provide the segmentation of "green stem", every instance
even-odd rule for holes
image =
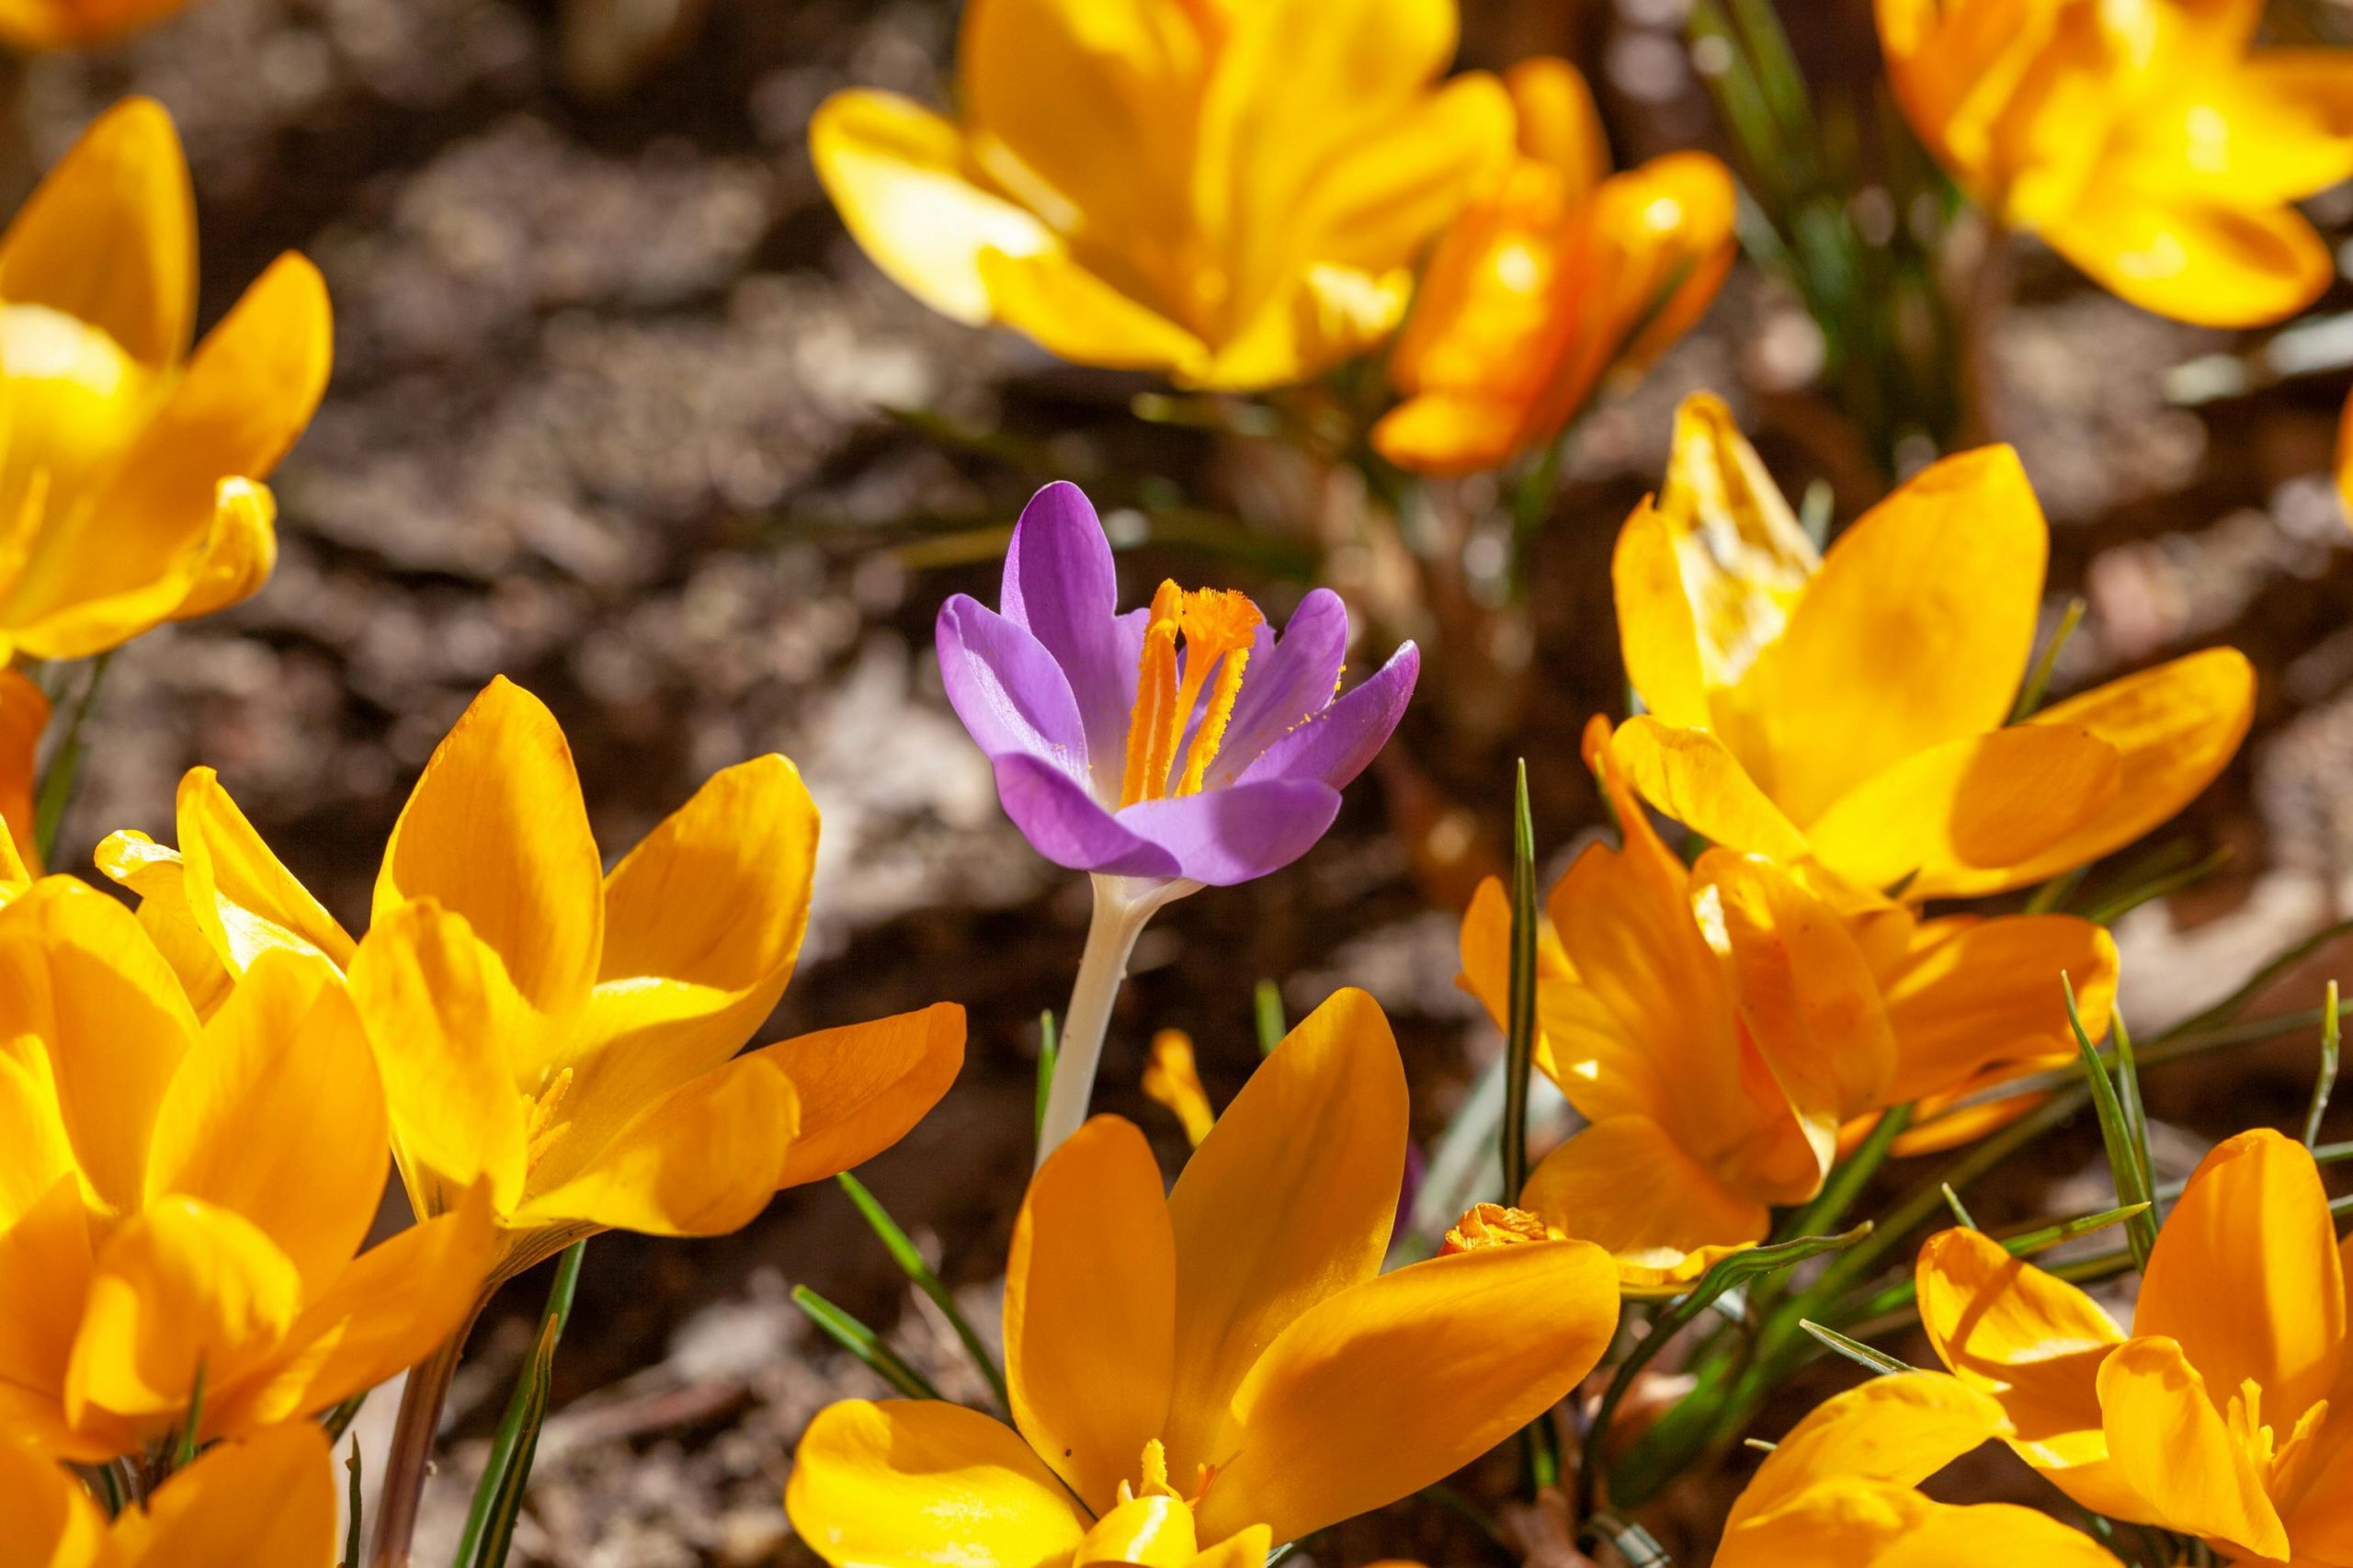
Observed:
[[[475,1562],[490,1511],[527,1440],[525,1431],[533,1400],[531,1385],[539,1371],[536,1357],[528,1358],[520,1369],[475,1492],[454,1561],[455,1568],[470,1568]],[[542,1316],[540,1336],[550,1353],[566,1327],[585,1256],[585,1241],[573,1244],[562,1254]],[[529,1434],[529,1441],[536,1443],[536,1428]]]

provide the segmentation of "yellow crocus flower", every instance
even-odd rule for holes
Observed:
[[[1537,1064],[1587,1121],[1532,1171],[1518,1201],[1553,1231],[1608,1247],[1630,1293],[1677,1291],[1726,1254],[1765,1238],[1772,1208],[1804,1202],[1818,1191],[1848,1127],[1893,1105],[1919,1102],[2040,1064],[2073,1047],[2059,976],[2071,974],[2087,1030],[2105,1034],[2118,974],[2115,945],[2100,927],[2067,915],[1918,918],[1911,910],[1824,876],[1715,848],[1689,868],[1662,841],[1612,761],[1610,727],[1597,717],[1585,743],[1623,831],[1621,846],[1589,846],[1552,892],[1539,957]],[[1480,888],[1461,930],[1464,983],[1501,1024],[1507,1010],[1510,911],[1502,886],[1492,878]]]
[[[1372,443],[1387,460],[1420,472],[1460,473],[1492,468],[1559,437],[1612,367],[1643,368],[1688,329],[1712,300],[1733,261],[1734,195],[1732,176],[1718,159],[1699,152],[1674,153],[1615,175],[1585,79],[1568,62],[1541,57],[1518,63],[1504,78],[1518,112],[1519,154],[1497,187],[1475,200],[1439,239],[1390,362],[1391,380],[1406,399],[1374,426]]]
[[[1665,490],[1631,517],[1617,543],[1613,574],[1624,666],[1647,711],[1619,729],[1613,755],[1644,799],[1712,842],[1791,863],[1811,860],[1850,883],[1920,899],[1997,893],[2065,871],[2129,844],[2174,815],[2229,762],[2251,722],[2255,672],[2245,655],[2226,646],[2193,653],[2009,721],[2034,646],[2049,529],[2014,451],[1996,445],[1933,464],[1859,519],[1819,558],[1720,401],[1701,393],[1682,405]]]
[[[976,0],[963,11],[955,120],[882,91],[847,90],[821,104],[810,129],[817,172],[854,236],[883,271],[934,309],[964,323],[1006,324],[1072,362],[1161,371],[1186,384],[1240,391],[1295,382],[1382,340],[1404,315],[1418,251],[1509,155],[1512,108],[1493,77],[1473,74],[1437,86],[1456,48],[1456,0]]]
[[[0,0],[0,42],[20,51],[94,49],[114,43],[144,28],[176,14],[187,0]]]
[[[2091,1539],[2035,1510],[2006,1504],[1952,1505],[1932,1500],[1915,1488],[1961,1456],[2015,1430],[1999,1403],[1948,1376],[1914,1371],[1883,1377],[1833,1397],[1813,1411],[1773,1448],[1733,1505],[1713,1561],[1717,1568],[1972,1568],[2002,1560],[2040,1568],[2121,1568],[2115,1558]]]
[[[313,1414],[393,1376],[444,1341],[469,1312],[494,1245],[485,1208],[472,1201],[361,1253],[382,1193],[387,1131],[386,1101],[360,1024],[342,989],[318,968],[279,954],[256,961],[232,999],[200,1025],[171,969],[120,903],[68,877],[41,879],[0,909],[0,1431],[63,1459],[98,1462],[180,1431],[200,1379],[202,1437],[232,1436]]]
[[[260,483],[307,424],[327,381],[332,330],[325,288],[313,266],[291,252],[273,263],[191,354],[189,345],[196,300],[194,207],[187,167],[169,115],[151,99],[128,98],[99,119],[42,182],[0,237],[0,654],[69,659],[105,651],[165,620],[205,614],[252,594],[275,564],[274,500]]]
[[[0,839],[9,840],[7,847],[21,866],[38,868],[40,859],[34,839],[38,744],[50,715],[51,706],[38,687],[19,672],[0,667]]]
[[[1921,140],[1995,222],[2034,233],[2107,289],[2153,312],[2200,324],[2242,327],[2278,320],[2313,302],[2334,274],[2328,245],[2291,204],[2353,176],[2353,55],[2337,50],[2251,50],[2264,0],[1877,0],[1880,34],[1895,96]]]
[[[2015,1424],[2010,1447],[2073,1499],[2097,1513],[2202,1538],[2231,1561],[2327,1568],[2353,1566],[2353,1355],[2347,1346],[2347,1267],[2318,1168],[2304,1146],[2267,1129],[2232,1137],[2207,1154],[2164,1222],[2142,1283],[2130,1337],[2085,1293],[1971,1230],[1948,1230],[1928,1241],[1917,1267],[1921,1322],[1937,1351],[1960,1380],[1996,1399]]]
[[[605,874],[569,748],[554,718],[537,699],[501,676],[485,688],[435,752],[394,827],[377,881],[370,930],[356,943],[276,859],[208,768],[191,771],[178,794],[178,852],[119,833],[100,847],[101,868],[142,894],[142,919],[210,1006],[239,994],[259,959],[285,950],[347,977],[384,1077],[394,1154],[417,1212],[438,1214],[478,1182],[487,1183],[503,1247],[492,1282],[608,1227],[670,1235],[722,1233],[748,1222],[779,1187],[830,1176],[894,1143],[944,1093],[962,1061],[963,1011],[950,1003],[735,1053],[772,1011],[791,973],[806,924],[818,815],[791,763],[772,754],[723,770]]]
[[[1363,993],[1342,991],[1310,1016],[1267,1057],[1211,1130],[1168,1194],[1143,1136],[1125,1119],[1097,1116],[1060,1146],[1035,1176],[1014,1229],[1004,1311],[1012,1426],[945,1402],[846,1402],[821,1412],[801,1438],[785,1500],[798,1533],[839,1568],[953,1563],[1004,1568],[1116,1562],[1170,1568],[1209,1561],[1232,1568],[1260,1562],[1268,1547],[1385,1504],[1449,1474],[1552,1407],[1591,1369],[1613,1335],[1619,1311],[1613,1270],[1597,1247],[1560,1241],[1483,1248],[1378,1273],[1393,1225],[1409,1130],[1404,1070],[1384,1017]]]
[[[79,1481],[56,1465],[0,1442],[0,1562],[15,1568],[174,1568],[234,1563],[239,1568],[329,1568],[336,1560],[336,1483],[329,1441],[317,1426],[296,1422],[213,1448],[168,1479],[152,1496],[108,1521]]]

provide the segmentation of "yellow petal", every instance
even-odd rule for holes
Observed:
[[[195,305],[196,235],[193,194],[180,144],[168,112],[150,97],[124,98],[92,124],[21,208],[0,241],[0,299],[49,307],[103,329],[129,354],[153,366],[175,362],[187,349]],[[108,266],[92,266],[94,256],[108,257]]]
[[[496,1211],[509,1214],[520,1200],[527,1166],[527,1108],[504,1053],[504,1041],[525,1027],[529,1012],[491,948],[476,939],[464,918],[428,900],[382,910],[351,962],[347,990],[372,1045],[392,1129],[393,1149],[416,1213],[442,1213],[478,1181],[488,1180]]]
[[[222,479],[265,479],[307,424],[326,384],[332,332],[324,286],[312,264],[290,253],[271,266],[198,347],[164,403],[125,452],[111,479],[70,524],[60,523],[6,597],[5,612],[23,647],[43,657],[75,657],[101,651],[176,613],[192,592],[211,592],[207,540],[213,539]]]
[[[1263,1522],[1277,1539],[1290,1540],[1403,1497],[1474,1460],[1567,1395],[1596,1364],[1616,1331],[1619,1308],[1616,1269],[1602,1248],[1572,1241],[1477,1250],[1416,1264],[1327,1298],[1298,1317],[1276,1340],[1234,1394],[1234,1439],[1198,1512],[1202,1536],[1215,1540]]]
[[[1004,1314],[1006,1371],[1014,1415],[1023,1436],[1089,1506],[1101,1514],[1111,1507],[1121,1482],[1134,1482],[1144,1444],[1160,1437],[1168,1413],[1175,1340],[1176,1252],[1159,1169],[1139,1130],[1121,1118],[1098,1116],[1086,1122],[1049,1157],[1030,1184],[1016,1222],[1007,1269]]]
[[[475,936],[496,952],[520,995],[554,1028],[583,1006],[598,972],[604,903],[601,867],[568,743],[553,716],[537,698],[500,676],[484,687],[436,750],[394,826],[374,893],[374,919],[409,899],[432,898],[470,924]]]
[[[281,950],[324,960],[339,969],[349,965],[356,945],[343,928],[277,858],[222,785],[213,769],[199,766],[183,777],[176,797],[176,825],[180,841],[184,894],[191,917],[230,970],[240,975],[264,953]]]
[[[1888,1551],[1928,1524],[1941,1506],[1909,1487],[1864,1478],[1831,1476],[1820,1479],[1783,1501],[1768,1515],[1743,1519],[1737,1528],[1726,1528],[1713,1568],[1785,1568],[1790,1564],[1881,1567]]]
[[[145,833],[122,829],[103,839],[95,853],[95,864],[104,875],[138,894],[138,921],[178,979],[198,1017],[209,1017],[226,999],[236,983],[213,941],[197,923],[186,892],[184,861],[177,851],[156,845]]]
[[[306,1298],[324,1290],[359,1248],[375,1217],[384,1185],[388,1131],[383,1096],[365,1037],[343,989],[319,970],[290,957],[273,956],[256,965],[178,1066],[153,1133],[145,1181],[148,1203],[174,1195],[199,1199],[247,1219],[280,1248],[298,1269]]]
[[[187,595],[171,613],[174,619],[186,619],[206,615],[253,596],[265,585],[274,569],[278,550],[275,528],[277,510],[274,495],[266,486],[243,477],[222,478],[217,485],[212,524],[198,549],[200,559]]]
[[[1699,884],[1717,892],[1742,1021],[1808,1134],[1824,1174],[1835,1156],[1838,1123],[1885,1104],[1897,1062],[1896,1038],[1874,973],[1840,914],[1784,868],[1759,858],[1711,850],[1698,867]]]
[[[274,1357],[241,1384],[207,1396],[208,1431],[244,1431],[313,1415],[378,1385],[417,1363],[469,1323],[483,1296],[498,1252],[485,1190],[468,1193],[453,1210],[409,1226],[354,1259],[324,1293],[308,1303]]]
[[[1648,710],[1665,723],[1686,728],[1704,727],[1710,721],[1710,710],[1694,608],[1686,587],[1676,534],[1665,517],[1647,500],[1628,518],[1618,539],[1612,557],[1612,580],[1623,658],[1630,684]],[[1679,433],[1688,414],[1679,410],[1677,427]],[[1745,602],[1746,595],[1734,594],[1734,603]]]
[[[1910,756],[1839,797],[1808,829],[1813,851],[1825,868],[1858,885],[1885,890],[1901,883],[1907,900],[1952,896],[1961,890],[1997,892],[2036,880],[2027,873],[2057,845],[2112,811],[2121,785],[2117,750],[2085,727],[2052,724],[2018,726],[1947,743]]]
[[[1274,1337],[1315,1303],[1374,1274],[1390,1242],[1403,1176],[1408,1121],[1404,1070],[1385,1017],[1369,994],[1350,988],[1336,993],[1297,1026],[1255,1072],[1183,1170],[1169,1199],[1176,1256],[1175,1391],[1165,1437],[1173,1475],[1224,1457],[1233,1393]]]
[[[810,1424],[796,1450],[784,1501],[795,1531],[815,1553],[838,1568],[1031,1568],[1066,1561],[1086,1532],[1086,1518],[1052,1473],[1011,1429],[978,1412],[943,1403],[846,1401],[823,1409]]]
[[[1229,1537],[1193,1558],[1188,1568],[1264,1568],[1273,1544],[1271,1532],[1265,1525],[1254,1525]],[[1403,1568],[1393,1563],[1391,1568]]]
[[[1511,911],[1508,897],[1499,878],[1483,878],[1463,917],[1460,946],[1461,971],[1456,983],[1478,998],[1497,1028],[1508,1028],[1509,952]],[[1552,924],[1540,915],[1536,960],[1539,983],[1572,977],[1573,972]],[[1538,1050],[1540,1056],[1545,1051],[1540,1028]]]
[[[1413,394],[1378,419],[1370,438],[1383,460],[1411,472],[1438,477],[1463,475],[1500,467],[1520,449],[1520,406],[1495,397],[1471,393],[1428,391]]]
[[[622,859],[605,881],[605,928],[597,987],[578,1031],[559,1049],[551,1066],[576,1073],[563,1107],[578,1139],[607,1137],[652,1101],[730,1059],[771,1012],[790,978],[806,925],[818,816],[790,762],[771,755],[719,772]]]
[[[1976,896],[2039,881],[2132,843],[2165,822],[2211,782],[2235,754],[2252,721],[2256,675],[2247,658],[2236,649],[2216,647],[2124,677],[2053,705],[2033,717],[2027,727],[2080,727],[2114,749],[2119,758],[2118,792],[2103,808],[2024,861],[1996,873],[1958,870],[1946,874],[1932,896]]]
[[[2037,1568],[2120,1568],[2118,1559],[2090,1537],[2033,1509],[2006,1504],[1981,1504],[1967,1506],[1937,1508],[1873,1562],[1872,1568],[1977,1568],[1988,1562],[2031,1563]]]
[[[37,746],[50,717],[50,705],[39,687],[19,671],[0,668],[0,883],[23,882],[38,872],[40,862],[34,836]]]
[[[11,1389],[48,1405],[47,1419],[60,1426],[66,1373],[93,1267],[91,1218],[71,1175],[54,1180],[44,1194],[0,1226],[0,1389]],[[28,1422],[22,1434],[29,1441],[33,1435]],[[13,1420],[0,1430],[18,1431]]]
[[[325,1433],[306,1422],[261,1433],[210,1449],[160,1488],[143,1510],[130,1510],[115,1528],[127,1568],[319,1568],[337,1552],[337,1471]]]
[[[1885,1095],[1889,1103],[1904,1103],[1957,1087],[1995,1063],[2034,1061],[2075,1050],[2059,979],[2063,973],[2073,984],[2083,1021],[2095,1040],[2105,1036],[2119,970],[2115,944],[2104,929],[2069,915],[2022,915],[1981,919],[1957,915],[1918,926],[1902,959],[1880,978],[1898,1044],[1897,1072]]]
[[[108,1520],[80,1480],[58,1464],[27,1448],[0,1443],[0,1495],[9,1499],[9,1507],[0,1511],[0,1562],[24,1568],[116,1568],[120,1560],[108,1538]]]
[[[1071,1560],[1073,1568],[1091,1568],[1095,1564],[1118,1564],[1134,1568],[1186,1568],[1199,1555],[1192,1509],[1181,1497],[1147,1494],[1108,1508],[1090,1529]]]
[[[1758,787],[1722,742],[1704,730],[1676,728],[1645,714],[1634,718],[1617,729],[1610,756],[1645,801],[1711,842],[1784,861],[1802,859],[1809,853],[1806,838]]]
[[[797,1091],[801,1132],[788,1153],[779,1186],[787,1187],[820,1180],[861,1164],[899,1142],[935,1106],[955,1079],[964,1059],[965,1010],[956,1004],[943,1003],[915,1012],[801,1036],[763,1048],[756,1053],[783,1069]]]
[[[738,1230],[757,1215],[776,1191],[801,1114],[790,1080],[771,1060],[755,1053],[710,1071],[654,1103],[576,1167],[570,1167],[563,1141],[578,1131],[542,1133],[557,1140],[511,1223],[517,1230],[584,1224],[661,1235],[712,1235]]]
[[[2021,1455],[2071,1495],[2097,1509],[2132,1495],[2110,1472],[2097,1391],[2099,1366],[2123,1335],[2083,1291],[2005,1252],[1997,1243],[1972,1230],[1951,1230],[1931,1237],[1922,1249],[1915,1274],[1923,1329],[1942,1360],[1961,1381],[1999,1399],[2015,1429],[2015,1445]]]
[[[2310,1153],[2299,1143],[2262,1128],[2229,1139],[2208,1153],[2166,1218],[2144,1277],[2135,1315],[2135,1335],[2174,1339],[2211,1387],[2228,1395],[2250,1379],[2262,1389],[2264,1419],[2284,1433],[2313,1401],[2326,1397],[2338,1377],[2346,1335],[2345,1282],[2326,1191]]]
[[[1521,1194],[1520,1204],[1569,1237],[1594,1242],[1616,1256],[1626,1283],[1645,1294],[1688,1280],[1726,1252],[1762,1240],[1769,1229],[1770,1212],[1755,1195],[1732,1191],[1654,1120],[1622,1114],[1595,1122],[1573,1135],[1540,1163]],[[1642,1179],[1631,1182],[1627,1173],[1639,1171]]]
[[[67,1372],[64,1403],[69,1418],[78,1422],[90,1406],[119,1415],[168,1417],[186,1409],[200,1371],[209,1386],[231,1386],[278,1346],[300,1312],[301,1282],[293,1264],[258,1228],[238,1215],[192,1198],[174,1197],[149,1207],[119,1225],[99,1251]]]
[[[1563,176],[1566,194],[1573,199],[1600,182],[1608,174],[1610,164],[1608,142],[1587,84],[1574,64],[1556,57],[1543,56],[1520,60],[1503,74],[1515,110],[1518,150],[1523,155],[1549,165]]]
[[[1199,1078],[1191,1037],[1177,1029],[1162,1029],[1154,1034],[1141,1086],[1146,1097],[1166,1108],[1179,1119],[1190,1145],[1197,1148],[1215,1123],[1215,1113]]]
[[[1795,822],[1811,824],[1848,791],[1918,754],[1997,728],[2007,716],[2032,650],[2048,548],[2048,526],[2013,449],[1996,445],[1945,459],[1912,479],[1845,530],[1793,607],[1782,632],[1758,653],[1741,683],[1737,700],[1758,732],[1729,737],[1780,808]]]
[[[1844,1477],[1914,1487],[1955,1460],[2006,1431],[2008,1421],[1995,1400],[1949,1376],[1915,1371],[1880,1378],[1843,1392],[1817,1406],[1776,1444],[1735,1503],[1724,1527],[1727,1539],[1791,1502],[1819,1479]]]
[[[70,878],[44,878],[0,911],[0,1051],[20,1057],[40,1052],[54,1084],[58,1114],[85,1182],[97,1201],[120,1212],[135,1211],[143,1193],[149,1135],[176,1068],[197,1034],[196,1020],[175,976],[129,911],[116,901]]]
[[[1027,335],[1055,356],[1075,363],[1118,369],[1154,369],[1179,375],[1207,368],[1210,347],[1198,335],[1124,292],[1072,256],[1058,250],[1017,256],[992,249],[980,252],[977,267],[999,322]]]
[[[2255,1469],[2218,1413],[2207,1382],[2170,1338],[2136,1337],[2109,1355],[2099,1370],[2097,1387],[2111,1461],[2121,1479],[2145,1501],[2136,1519],[2223,1541],[2262,1558],[2284,1561],[2289,1555],[2290,1540]]]
[[[1037,218],[968,173],[963,134],[949,121],[897,95],[856,89],[833,95],[819,106],[810,123],[810,150],[817,173],[854,238],[890,278],[934,310],[970,325],[984,324],[995,314],[979,260],[988,251],[1020,256],[1059,247],[1059,242]]]
[[[2092,187],[2062,221],[2044,224],[2042,235],[2054,248],[2108,290],[2144,310],[2192,324],[2215,327],[2250,327],[2281,320],[2314,301],[2335,274],[2328,245],[2292,206],[2261,207],[2120,184],[2114,188]]]

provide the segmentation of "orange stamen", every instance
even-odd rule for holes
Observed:
[[[1213,589],[1187,592],[1165,581],[1154,597],[1143,647],[1121,789],[1120,806],[1199,791],[1219,750],[1240,688],[1255,631],[1265,619],[1254,603],[1238,592]],[[1169,778],[1188,722],[1206,687],[1211,696],[1185,755],[1185,765],[1172,790]],[[1187,653],[1180,678],[1176,654],[1180,635]]]

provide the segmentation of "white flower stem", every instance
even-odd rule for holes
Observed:
[[[1136,942],[1154,914],[1163,906],[1200,888],[1197,881],[1094,875],[1094,905],[1088,933],[1064,1021],[1038,1142],[1039,1165],[1086,1120],[1111,1012]]]

